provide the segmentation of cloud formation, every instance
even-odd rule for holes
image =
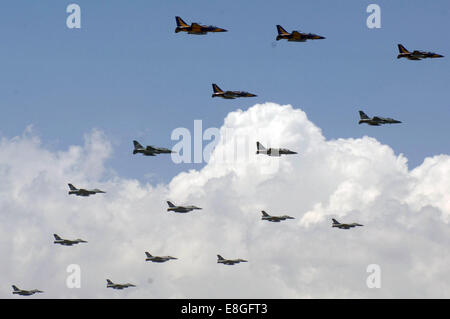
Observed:
[[[9,287],[13,283],[24,289],[40,288],[47,293],[32,298],[126,298],[335,298],[450,297],[448,224],[450,215],[450,155],[427,157],[419,167],[409,171],[406,158],[372,138],[326,140],[318,127],[311,122],[303,111],[290,106],[266,103],[229,113],[221,129],[221,137],[207,165],[199,171],[194,170],[177,175],[166,185],[150,185],[117,174],[104,163],[114,152],[107,137],[96,129],[86,135],[84,146],[71,146],[66,151],[50,152],[29,129],[20,137],[0,139],[0,252],[2,256],[0,297],[12,297]],[[257,140],[267,146],[288,148],[300,153],[279,158],[255,154]],[[85,198],[72,197],[67,194],[68,181],[81,187],[106,189],[107,193]],[[81,265],[81,289],[66,288],[67,268],[71,263]],[[204,208],[191,214],[166,213],[166,199],[182,204],[193,204]],[[369,264],[378,264],[381,269],[381,289],[369,289],[366,284]],[[63,247],[53,245],[53,232],[65,237],[86,239],[89,243],[83,246]],[[145,263],[144,250],[156,255],[172,255],[180,259],[161,264]],[[260,221],[260,210],[276,215],[289,214],[297,219],[278,223]],[[125,291],[106,290],[106,277],[118,282],[130,282],[139,286]],[[331,218],[366,225],[357,229],[341,230],[331,228]],[[250,262],[230,267],[216,264],[216,254],[229,258],[244,258]]]

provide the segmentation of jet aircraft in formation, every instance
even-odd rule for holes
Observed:
[[[131,287],[136,287],[136,286],[130,283],[122,284],[117,284],[113,283],[110,279],[106,279],[107,283],[107,286],[105,287],[110,288],[120,290]]]
[[[98,189],[89,190],[85,189],[79,189],[72,185],[73,184],[68,184],[70,190],[68,193],[69,195],[74,194],[77,196],[80,196],[87,197],[91,195],[94,195],[98,193],[107,193]]]
[[[189,25],[177,16],[176,19],[177,26],[174,32],[186,32],[189,34],[203,35],[209,32],[227,32],[227,30],[213,26],[207,26],[196,23]],[[308,40],[325,39],[325,37],[315,34],[296,31],[288,32],[281,26],[277,25],[278,36],[276,38],[277,41],[284,39],[295,42],[304,42]],[[441,58],[445,56],[433,52],[417,51],[410,52],[402,45],[398,43],[399,54],[397,58],[406,58],[410,60],[420,60],[426,58]],[[133,154],[141,153],[146,156],[154,156],[158,154],[175,153],[169,149],[150,146],[144,147],[134,139],[134,147]],[[214,93],[212,97],[220,97],[226,99],[233,99],[241,97],[255,97],[258,95],[242,91],[224,91],[219,88],[217,84],[212,84]],[[376,117],[370,118],[362,111],[359,111],[360,117],[359,124],[365,123],[369,125],[376,126],[383,124],[403,123],[399,121],[389,118]],[[270,156],[278,156],[298,153],[288,149],[278,148],[279,149],[271,148],[267,149],[258,141],[256,154],[264,154]],[[100,193],[107,193],[98,189],[79,189],[68,183],[70,189],[69,195],[74,194],[78,196],[88,196]],[[166,201],[169,206],[168,211],[172,211],[178,213],[186,213],[195,210],[201,210],[202,208],[194,206],[175,206],[172,202]],[[81,239],[70,240],[64,239],[54,233],[55,243],[66,246],[70,246],[81,243],[88,243]],[[149,252],[145,252],[147,261],[162,263],[172,260],[178,259],[171,256],[152,256]],[[272,222],[278,222],[295,218],[287,215],[279,216],[272,216],[263,211],[261,219]],[[28,296],[44,292],[36,289],[32,290],[23,290],[12,284],[13,294]],[[249,261],[242,259],[226,259],[217,254],[217,263],[228,265],[233,265],[239,263]],[[117,289],[121,290],[130,287],[136,287],[133,283],[117,284],[107,279],[107,288]],[[347,224],[338,222],[336,219],[332,219],[332,226],[341,229],[348,229],[363,225],[356,223]]]
[[[277,149],[273,148],[266,149],[260,142],[257,142],[257,150],[256,154],[265,154],[269,156],[279,156],[284,155],[297,154],[297,152],[292,151],[288,149],[280,148]]]
[[[146,257],[146,261],[150,261],[154,262],[161,263],[171,260],[176,260],[177,258],[170,256],[152,256],[149,252],[145,252],[147,259]]]
[[[12,286],[13,290],[12,294],[15,294],[23,296],[29,296],[33,295],[37,293],[42,293],[44,292],[36,289],[32,290],[23,290],[18,288],[17,286],[13,285]]]
[[[278,222],[283,221],[287,219],[294,219],[296,218],[287,215],[279,216],[272,216],[268,214],[264,211],[261,211],[262,215],[261,220],[266,220],[272,222]]]
[[[241,259],[224,259],[221,255],[217,255],[218,261],[217,259],[217,263],[219,263],[227,265],[232,265],[237,264],[241,262],[248,262],[247,260]]]
[[[401,121],[395,120],[391,118],[385,118],[376,116],[372,118],[368,117],[363,111],[359,111],[360,117],[359,125],[360,124],[365,123],[372,126],[379,126],[383,124],[393,124],[402,123]]]
[[[77,239],[73,240],[63,239],[59,236],[56,234],[54,234],[55,241],[54,242],[55,244],[59,244],[65,246],[71,246],[75,244],[83,243],[87,243],[88,242],[81,239]]]
[[[155,156],[158,154],[176,153],[175,152],[169,149],[150,146],[146,146],[146,148],[143,147],[138,141],[134,140],[133,142],[134,146],[133,154],[141,153],[145,156]]]
[[[399,44],[398,43],[399,54],[397,57],[398,59],[402,58],[406,58],[410,60],[420,60],[426,58],[441,58],[445,56],[438,54],[437,54],[433,52],[429,52],[416,50],[412,52],[409,52],[403,45]]]
[[[304,33],[297,31],[292,31],[292,33],[287,32],[282,26],[278,25],[277,26],[278,35],[276,38],[277,41],[283,39],[287,39],[288,41],[297,42],[305,42],[308,40],[325,39],[325,37],[310,33]]]
[[[333,222],[332,227],[336,227],[340,229],[349,229],[353,227],[359,226],[363,226],[363,225],[356,223],[347,224],[338,222],[336,219],[332,219]]]
[[[167,203],[169,207],[167,210],[168,211],[172,211],[178,213],[186,213],[190,212],[194,210],[201,210],[202,208],[191,205],[189,206],[177,206],[172,203],[173,202],[167,201]]]
[[[256,97],[257,95],[243,91],[224,91],[219,88],[217,84],[212,84],[214,94],[213,92],[212,97],[216,97],[220,97],[224,99],[233,99],[241,97]]]
[[[176,16],[176,22],[177,26],[175,30],[175,33],[182,32],[187,32],[188,34],[203,35],[207,34],[209,32],[227,32],[227,30],[210,25],[211,26],[201,25],[197,23],[193,23],[189,25],[185,22],[178,16]]]

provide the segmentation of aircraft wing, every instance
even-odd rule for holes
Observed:
[[[303,35],[297,31],[292,31],[291,35],[295,38],[299,39],[303,38]]]
[[[203,27],[197,23],[192,23],[191,26],[193,32],[202,32]]]

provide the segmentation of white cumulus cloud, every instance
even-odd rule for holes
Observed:
[[[46,293],[35,298],[307,298],[450,297],[448,224],[450,213],[450,155],[427,157],[419,167],[409,171],[406,158],[373,138],[325,140],[320,129],[309,120],[304,112],[291,106],[265,103],[231,113],[225,118],[219,142],[204,169],[180,173],[166,185],[150,185],[119,175],[106,166],[106,160],[115,154],[105,134],[96,130],[86,134],[84,146],[71,146],[67,150],[52,152],[28,129],[22,136],[0,139],[0,250],[2,256],[0,297],[12,297],[10,285],[15,284],[24,289],[40,288]],[[297,151],[298,155],[271,157],[256,154],[256,140],[269,147],[282,147]],[[69,196],[67,186],[69,182],[81,187],[105,189],[107,193],[84,198]],[[81,265],[81,289],[66,288],[67,267],[71,264]],[[189,214],[167,213],[167,198],[178,204],[193,204],[204,208]],[[381,288],[369,289],[366,284],[369,264],[378,264],[381,270]],[[54,232],[63,237],[86,239],[89,243],[71,247],[53,245]],[[180,259],[161,264],[145,263],[144,250],[156,255],[172,255]],[[261,209],[275,215],[287,214],[297,218],[280,223],[260,221]],[[139,287],[120,291],[106,289],[106,277],[118,282],[131,282]],[[342,230],[331,228],[331,217],[346,222],[357,222],[365,225],[356,229]],[[250,262],[230,267],[216,264],[216,254],[229,258],[244,258]]]

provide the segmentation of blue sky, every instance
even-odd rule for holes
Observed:
[[[113,1],[4,0],[0,6],[0,36],[2,40],[0,85],[0,135],[6,137],[19,136],[30,123],[50,150],[65,150],[68,145],[83,143],[83,135],[94,128],[104,131],[114,145],[114,154],[108,164],[122,176],[147,180],[146,174],[155,174],[151,182],[166,182],[178,172],[202,165],[173,164],[169,157],[148,158],[132,156],[132,139],[138,139],[141,143],[170,147],[177,143],[170,140],[171,131],[178,127],[193,129],[194,120],[202,119],[204,128],[220,127],[229,112],[268,101],[302,108],[328,139],[372,136],[408,157],[410,168],[419,165],[425,157],[449,152],[448,135],[450,78],[449,57],[450,3],[445,0],[424,2],[420,1],[244,1]],[[174,32],[176,15],[183,17],[185,21],[217,25],[230,31],[226,33],[193,36]],[[276,24],[281,24],[289,31],[294,29],[326,36],[326,40],[298,43],[276,42]],[[398,42],[410,49],[430,50],[445,55],[444,59],[416,61],[396,60]],[[359,108],[365,110],[367,114],[394,117],[405,123],[397,126],[371,127],[357,125]],[[258,94],[257,98],[230,101],[211,98],[211,85],[214,81],[224,89],[245,90]],[[82,8],[82,30],[69,30],[66,26],[66,6],[74,2]],[[371,3],[380,4],[382,12],[382,29],[371,29],[366,26],[366,6]]]

